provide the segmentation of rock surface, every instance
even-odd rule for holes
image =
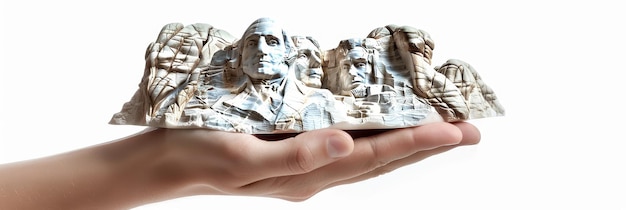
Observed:
[[[297,132],[331,127],[348,130],[401,128],[439,121],[453,122],[481,118],[501,116],[505,113],[494,92],[481,78],[477,71],[466,62],[456,59],[450,59],[443,64],[435,67],[431,65],[434,42],[426,31],[407,26],[389,25],[372,30],[366,37],[343,39],[335,49],[322,50],[314,37],[288,35],[273,19],[261,18],[251,24],[240,39],[225,31],[203,23],[187,25],[176,23],[164,25],[155,42],[149,45],[146,52],[144,75],[135,94],[111,119],[110,124],[147,126],[171,128],[202,128],[255,134]]]

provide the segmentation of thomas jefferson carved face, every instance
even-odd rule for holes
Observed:
[[[320,48],[313,43],[309,38],[303,37],[294,37],[294,43],[297,47],[298,51],[298,54],[294,63],[294,66],[297,79],[303,82],[306,86],[318,88],[322,87],[322,78],[324,74],[321,65],[321,52]]]
[[[261,20],[254,22],[246,31],[242,38],[240,47],[242,47],[241,51],[243,72],[253,79],[262,80],[273,79],[283,77],[287,74],[288,68],[285,62],[286,48],[282,28],[276,25],[274,21],[261,19]]]

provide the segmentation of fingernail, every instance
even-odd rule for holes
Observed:
[[[347,156],[350,152],[349,148],[346,145],[341,137],[336,136],[332,136],[327,139],[327,149],[328,153],[331,158],[339,158]]]

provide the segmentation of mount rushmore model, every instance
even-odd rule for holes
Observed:
[[[156,41],[150,44],[145,55],[146,63],[144,75],[134,96],[111,119],[110,124],[135,125],[170,128],[202,128],[254,134],[275,133],[293,133],[330,127],[347,130],[374,129],[389,129],[421,125],[426,123],[440,121],[450,122],[504,115],[504,109],[499,103],[493,90],[486,85],[473,67],[464,61],[451,59],[438,66],[431,66],[434,42],[426,31],[407,26],[389,25],[372,30],[365,38],[353,38],[341,40],[336,48],[324,51],[313,37],[288,35],[274,19],[260,18],[253,22],[240,38],[208,24],[185,25],[178,23],[167,24],[161,30]]]

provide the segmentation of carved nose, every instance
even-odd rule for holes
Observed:
[[[319,68],[321,65],[321,60],[316,56],[312,56],[310,60],[309,66],[312,68]]]
[[[348,73],[353,76],[358,76],[358,70],[352,65],[351,65],[349,70]]]
[[[313,53],[312,55],[311,53],[310,62],[310,66],[313,67],[319,67],[321,64],[321,60],[320,56],[316,55],[318,54]]]
[[[268,46],[264,37],[260,37],[257,44],[258,53],[262,55],[268,54],[267,53],[269,49],[269,46]]]

